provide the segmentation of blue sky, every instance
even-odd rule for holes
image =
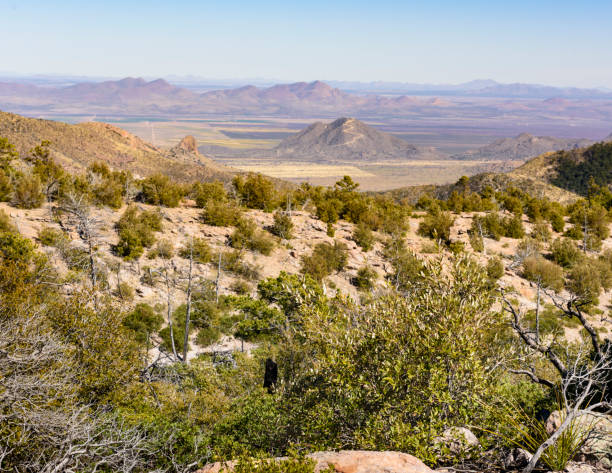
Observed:
[[[479,78],[491,78],[503,82],[533,82],[560,85],[612,87],[612,0],[598,1],[477,1],[473,0],[416,2],[379,0],[327,1],[312,0],[301,2],[279,1],[155,1],[105,0],[57,1],[0,0],[0,71],[18,73],[57,73],[102,76],[147,76],[191,75],[209,78],[268,78],[286,81],[323,79],[336,80],[456,83]]]

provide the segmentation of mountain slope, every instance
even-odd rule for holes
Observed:
[[[606,187],[612,185],[612,142],[600,142],[584,148],[545,154],[529,161],[509,174],[516,177],[528,177],[538,179],[542,181],[585,196],[589,186],[589,182],[592,178],[596,184]]]
[[[561,150],[566,150],[584,147],[593,143],[592,141],[584,139],[563,139],[545,136],[534,136],[527,133],[523,133],[515,137],[499,139],[483,147],[457,155],[452,156],[456,159],[499,160],[522,160],[538,156],[544,153]]]
[[[70,170],[81,170],[96,161],[104,161],[114,168],[129,170],[138,175],[145,176],[159,171],[178,179],[189,181],[200,179],[216,179],[229,180],[233,174],[232,170],[200,155],[194,145],[176,147],[170,150],[156,148],[124,130],[109,124],[95,122],[72,125],[55,121],[28,118],[18,115],[0,111],[0,136],[6,138],[15,145],[20,154],[26,154],[43,140],[49,141],[53,157],[61,164]]]
[[[422,159],[436,157],[435,151],[419,148],[397,137],[377,130],[354,118],[340,118],[328,124],[321,122],[316,122],[300,132],[285,139],[275,149],[277,156],[292,159],[310,159],[318,162],[327,161],[348,160],[352,161],[359,160]]]

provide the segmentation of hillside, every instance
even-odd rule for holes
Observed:
[[[438,154],[430,149],[422,149],[392,135],[377,130],[354,118],[340,118],[330,123],[316,122],[300,132],[283,140],[274,150],[278,157],[293,159],[306,159],[318,162],[339,161],[343,160],[360,161],[422,159],[433,158]]]
[[[76,170],[82,169],[96,161],[104,161],[114,168],[131,171],[137,175],[146,176],[156,172],[163,172],[173,177],[184,181],[217,179],[229,180],[234,173],[231,169],[219,164],[199,154],[193,138],[185,140],[175,148],[168,150],[155,147],[120,128],[105,123],[93,122],[74,125],[54,121],[28,118],[18,115],[0,111],[0,137],[4,137],[14,144],[20,154],[25,155],[35,146],[45,140],[49,141],[53,157],[67,169]]]
[[[584,147],[593,143],[592,141],[584,139],[563,139],[545,136],[534,136],[527,133],[523,133],[514,137],[498,139],[490,144],[477,149],[453,156],[454,159],[479,160],[502,160],[507,161],[522,160],[538,156],[551,151],[567,150]]]
[[[609,187],[612,183],[612,142],[601,142],[588,147],[569,151],[560,151],[542,155],[528,162],[511,172],[510,174],[517,177],[528,177],[538,179],[542,181],[581,195],[587,195],[589,183],[592,178],[598,186]]]

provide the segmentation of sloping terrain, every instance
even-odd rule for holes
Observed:
[[[362,160],[395,159],[400,160],[433,158],[436,154],[433,150],[419,148],[399,138],[377,130],[354,118],[340,118],[330,123],[316,122],[300,132],[283,140],[274,150],[279,157],[308,159],[313,161]]]
[[[0,111],[0,136],[6,138],[15,145],[20,154],[27,155],[32,148],[38,145],[44,140],[49,141],[53,157],[61,164],[71,170],[79,170],[96,161],[104,161],[114,168],[131,171],[137,175],[145,176],[158,172],[162,172],[178,179],[186,181],[214,179],[228,180],[232,177],[233,171],[199,154],[194,141],[189,140],[190,147],[183,143],[170,150],[159,149],[120,128],[104,123],[94,122],[72,125],[55,121],[28,118],[18,115]]]
[[[567,150],[585,147],[593,144],[593,141],[584,139],[564,139],[545,136],[534,136],[528,133],[523,133],[519,135],[511,138],[504,138],[496,140],[490,144],[477,149],[453,156],[456,159],[499,160],[509,161],[516,160],[522,160],[538,156],[551,151]]]

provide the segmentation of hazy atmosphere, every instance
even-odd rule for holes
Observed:
[[[611,1],[257,1],[0,1],[0,473],[611,473],[612,467],[612,5]]]

